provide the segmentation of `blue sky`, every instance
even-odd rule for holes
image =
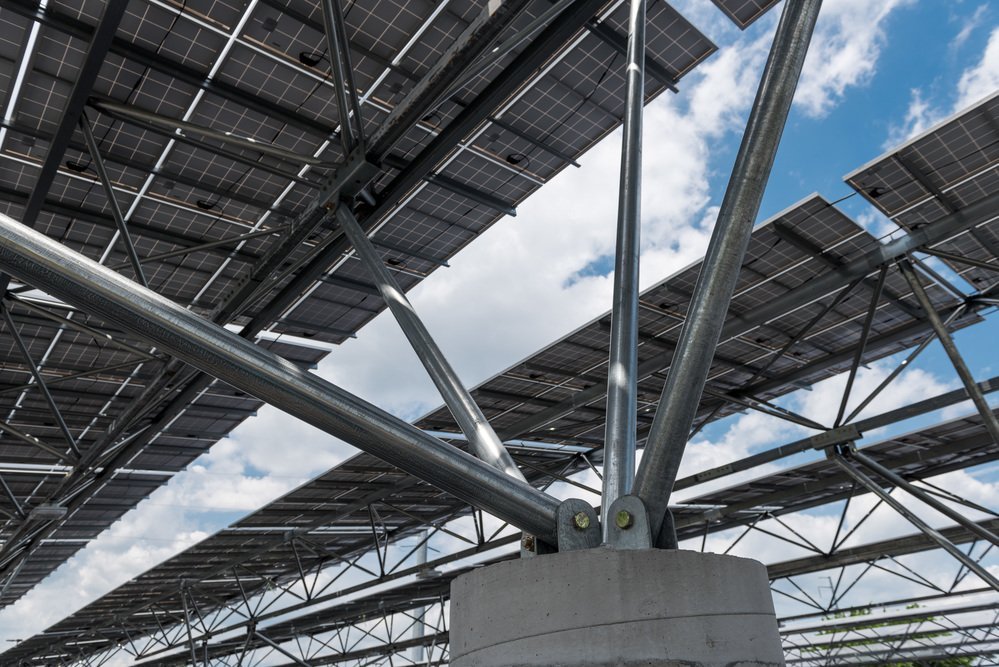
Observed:
[[[850,194],[841,177],[882,153],[891,144],[949,114],[976,89],[984,95],[999,83],[999,9],[982,2],[929,0],[826,0],[802,85],[786,129],[760,213],[761,221],[816,191],[831,201]],[[414,304],[467,384],[474,385],[608,309],[615,214],[619,134],[614,134],[580,160],[584,168],[567,170],[520,208],[518,217],[504,219],[411,294]],[[350,448],[267,407],[119,523],[18,604],[0,612],[0,640],[33,633],[110,588],[345,458]],[[701,256],[722,195],[777,16],[775,11],[743,33],[732,27],[708,0],[684,0],[675,4],[720,46],[720,51],[681,83],[679,96],[662,96],[646,110],[642,285],[655,283]],[[329,356],[318,372],[364,397],[411,420],[441,403],[391,318],[384,314]],[[685,465],[703,468],[778,444],[790,433],[748,416],[736,416],[706,429]],[[911,400],[956,386],[956,377],[935,345],[891,401]],[[993,356],[994,321],[958,335],[958,341],[979,378],[999,372]],[[841,205],[847,214],[883,229],[865,202],[856,196]],[[832,388],[786,399],[800,409],[813,409]],[[999,506],[999,484],[980,488],[980,501]],[[889,368],[881,363],[864,377],[872,386]]]

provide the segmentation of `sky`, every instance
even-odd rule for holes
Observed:
[[[896,230],[841,181],[844,175],[888,149],[999,88],[999,7],[970,0],[826,0],[758,219],[762,221],[816,191],[829,200],[845,198],[840,207],[879,238]],[[517,217],[503,219],[409,294],[413,304],[468,387],[482,381],[609,309],[620,132],[613,134],[519,207]],[[0,642],[27,637],[128,579],[352,455],[353,449],[266,406],[74,557],[16,604],[0,612]],[[643,287],[659,281],[703,255],[778,16],[774,11],[741,33],[707,0],[684,0],[673,3],[721,49],[680,83],[680,94],[661,96],[645,110],[641,279]],[[415,419],[439,405],[440,399],[389,313],[383,313],[319,364],[319,374],[406,419]],[[689,446],[681,474],[717,465],[804,435],[803,430],[753,413],[724,419],[704,430]],[[871,409],[871,414],[958,387],[958,380],[935,344]],[[994,317],[956,338],[978,378],[997,373],[993,355]],[[811,416],[826,417],[845,379],[836,378],[786,398],[785,404]],[[986,507],[999,507],[999,480],[987,471],[951,473],[946,480]],[[797,515],[788,521],[804,534],[827,540],[839,516],[829,511]],[[856,534],[859,541],[912,531],[897,516],[879,511]],[[892,368],[888,359],[861,371],[857,394],[874,387]],[[739,544],[745,552],[765,560],[775,547],[756,535]],[[850,516],[854,524],[869,506],[860,501]],[[728,535],[718,535],[708,541],[721,550]],[[965,406],[934,417],[957,417]],[[922,423],[909,422],[898,428],[913,429]]]

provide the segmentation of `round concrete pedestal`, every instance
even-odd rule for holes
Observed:
[[[452,583],[451,598],[450,664],[454,667],[573,666],[753,667],[784,664],[765,566],[753,560],[687,551],[647,550],[636,551],[601,548],[539,556],[497,564],[461,576]]]

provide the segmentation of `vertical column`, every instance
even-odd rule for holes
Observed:
[[[654,542],[658,538],[673,484],[697,408],[777,149],[821,4],[821,0],[787,0],[775,36],[700,274],[688,314],[635,481],[635,491],[648,507]]]
[[[610,532],[609,507],[619,498],[630,493],[634,475],[637,421],[637,348],[640,235],[640,215],[645,46],[646,0],[630,0],[626,79],[627,85],[623,129],[611,329],[608,377],[601,518],[603,540],[607,543]]]

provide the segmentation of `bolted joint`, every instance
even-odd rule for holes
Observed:
[[[600,528],[598,516],[594,508],[581,499],[568,499],[559,505],[557,512],[556,534],[558,552],[592,548],[599,546],[600,542]]]
[[[651,534],[647,511],[641,499],[633,495],[627,495],[619,498],[612,503],[609,509],[605,545],[615,549],[631,549],[635,550],[652,548]]]

